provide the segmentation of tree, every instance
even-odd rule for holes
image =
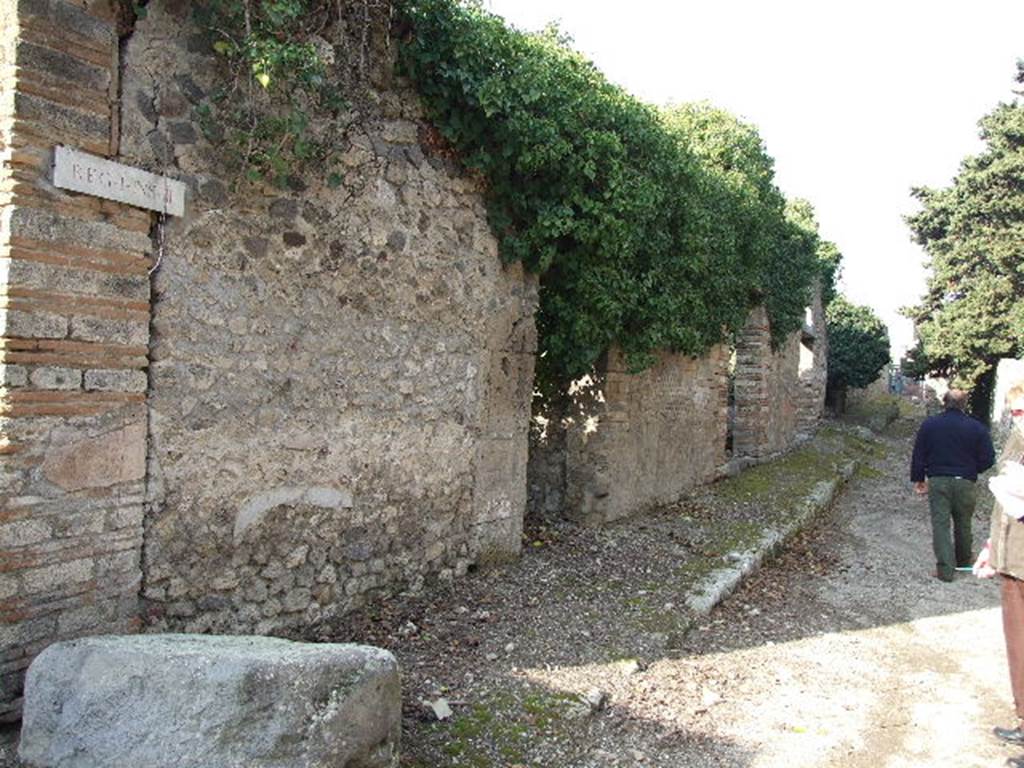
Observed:
[[[827,307],[838,294],[837,285],[842,273],[842,254],[835,243],[821,238],[818,224],[813,206],[808,200],[796,198],[787,202],[785,213],[787,219],[811,238],[814,244],[813,248],[817,261],[820,275],[823,306]]]
[[[844,296],[837,296],[830,304],[826,312],[826,322],[828,337],[828,374],[827,387],[831,394],[830,398],[834,403],[837,396],[841,401],[846,389],[864,387],[873,382],[890,360],[889,339],[886,326],[870,307],[852,304]]]
[[[926,294],[919,304],[904,311],[915,322],[921,343],[913,356],[918,369],[950,377],[955,385],[973,390],[972,409],[977,413],[986,413],[995,363],[1002,357],[1024,354],[1024,104],[1016,100],[1008,104],[1000,104],[980,121],[980,135],[987,146],[981,154],[965,158],[951,186],[941,189],[915,188],[912,195],[922,203],[922,210],[906,219],[917,243],[923,246],[929,258],[930,275]],[[1017,82],[1024,82],[1024,60],[1018,66]]]

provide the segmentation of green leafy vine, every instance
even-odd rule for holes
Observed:
[[[699,106],[662,111],[642,103],[608,81],[553,28],[534,35],[516,31],[475,3],[452,0],[407,0],[398,7],[409,31],[399,57],[403,70],[416,85],[436,126],[470,169],[486,179],[489,216],[505,261],[516,261],[541,274],[539,384],[550,395],[564,390],[568,382],[590,371],[603,352],[618,344],[633,371],[649,366],[659,348],[697,356],[741,327],[754,303],[765,302],[777,339],[800,327],[812,284],[819,274],[817,234],[787,218],[784,198],[774,185],[772,164],[755,130],[723,112]]]
[[[336,25],[341,11],[338,3],[327,0],[200,0],[193,5],[193,15],[209,37],[212,50],[222,59],[229,73],[226,83],[198,108],[199,124],[207,137],[226,151],[227,161],[241,177],[253,182],[268,182],[282,187],[296,182],[311,169],[326,170],[330,182],[337,184],[341,180],[333,171],[337,123],[347,107],[334,66],[334,49],[322,34]]]
[[[505,261],[519,261],[540,276],[538,384],[548,395],[563,391],[568,382],[590,372],[601,355],[617,344],[634,372],[650,365],[659,349],[699,356],[740,329],[754,304],[766,304],[776,342],[800,326],[814,280],[824,275],[827,293],[833,291],[839,252],[820,239],[809,208],[794,214],[775,185],[773,163],[754,128],[707,104],[660,109],[644,104],[610,82],[553,27],[534,35],[514,30],[470,0],[399,0],[396,6],[405,32],[399,64],[421,95],[433,123],[467,169],[484,179],[490,220]],[[198,0],[193,11],[231,75],[198,113],[204,132],[223,147],[243,178],[286,186],[311,168],[327,170],[329,184],[341,181],[331,170],[345,103],[328,31],[339,32],[362,1],[364,57],[370,0]]]

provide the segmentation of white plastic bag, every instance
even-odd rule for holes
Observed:
[[[1010,461],[1003,464],[1000,473],[989,480],[989,487],[1005,514],[1018,520],[1024,520],[1024,464]]]

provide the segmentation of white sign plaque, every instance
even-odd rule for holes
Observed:
[[[176,216],[184,215],[186,187],[182,182],[157,175],[62,146],[56,146],[54,159],[53,182],[56,187],[116,201]]]

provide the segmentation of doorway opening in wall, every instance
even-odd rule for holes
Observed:
[[[734,346],[730,353],[727,369],[727,419],[725,443],[725,455],[727,460],[732,458],[734,442],[734,433],[736,417],[736,403],[735,382],[737,358],[737,352]]]
[[[802,378],[807,375],[813,370],[815,362],[814,353],[814,347],[816,339],[816,330],[814,327],[813,312],[811,307],[805,308],[805,319],[801,335],[800,355],[798,372]]]
[[[813,349],[815,341],[813,337],[804,337],[801,341],[800,351],[799,372],[802,376],[811,372],[814,367],[814,353]]]

